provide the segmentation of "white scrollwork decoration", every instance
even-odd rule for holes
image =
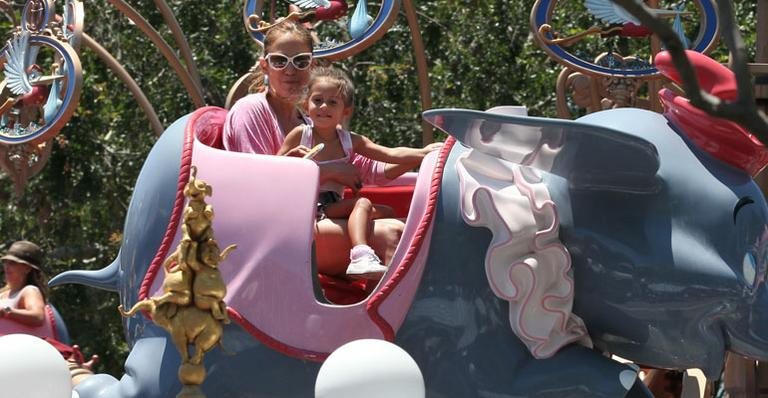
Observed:
[[[485,268],[490,287],[496,296],[509,302],[509,319],[512,330],[528,348],[535,358],[546,358],[552,356],[563,346],[575,342],[588,346],[592,344],[583,321],[572,312],[574,293],[570,254],[558,238],[559,218],[554,204],[536,169],[496,157],[477,150],[470,150],[458,159],[456,165],[460,183],[462,216],[469,225],[488,228],[494,234],[485,257]],[[481,126],[477,126],[477,138],[494,141],[495,146],[504,146],[505,159],[517,158],[524,164],[536,164],[546,170],[558,150],[550,148],[543,137],[537,140],[528,130],[519,132],[509,131],[490,137],[483,136]],[[506,146],[501,135],[525,136],[529,138],[524,145]]]

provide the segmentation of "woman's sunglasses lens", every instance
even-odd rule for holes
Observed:
[[[301,57],[294,58],[293,63],[296,68],[301,70],[305,69],[310,66],[311,61],[311,57],[309,56],[301,56]]]
[[[297,55],[290,58],[280,54],[271,54],[267,56],[267,60],[269,64],[273,69],[280,70],[286,68],[289,63],[293,65],[296,69],[300,70],[304,70],[308,68],[311,64],[312,59],[312,55],[308,54]]]
[[[288,62],[288,60],[286,57],[278,55],[271,55],[269,58],[269,62],[272,67],[276,69],[282,69],[286,67]]]

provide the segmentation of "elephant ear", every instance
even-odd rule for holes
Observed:
[[[656,147],[650,142],[640,137],[609,128],[567,120],[532,117],[510,114],[502,109],[495,108],[485,112],[462,109],[437,109],[424,112],[423,116],[425,120],[454,137],[465,145],[488,155],[558,175],[568,180],[571,187],[577,189],[615,190],[640,193],[657,191],[656,173],[659,167],[659,157]]]

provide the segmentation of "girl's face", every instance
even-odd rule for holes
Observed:
[[[10,260],[3,260],[3,265],[5,280],[7,284],[13,287],[18,287],[23,286],[26,281],[27,275],[32,270],[28,265]]]
[[[311,88],[306,100],[306,107],[308,115],[312,120],[314,126],[320,128],[335,129],[337,125],[342,124],[345,118],[349,117],[353,109],[345,104],[345,99],[341,94],[337,84],[321,79],[313,84]]]
[[[302,54],[311,53],[312,49],[307,47],[307,44],[295,35],[285,34],[274,41],[270,46],[265,56],[269,56],[270,54],[281,55],[294,61],[290,62],[282,69],[275,69],[266,58],[260,58],[260,65],[264,73],[269,79],[269,93],[281,98],[292,100],[298,100],[303,94],[309,79],[311,65],[305,69],[301,70],[296,68],[296,64],[303,67],[302,57],[294,58],[296,55]]]

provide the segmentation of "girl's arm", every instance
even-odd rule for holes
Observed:
[[[394,156],[388,158],[378,158],[366,155],[365,153],[354,150],[359,154],[379,161],[386,162],[384,166],[384,177],[390,180],[394,179],[407,172],[419,166],[424,156],[433,151],[441,148],[444,143],[433,143],[421,148],[410,148],[406,147],[390,148],[379,145],[374,143],[365,137],[354,134],[353,137],[353,146],[354,144],[355,136],[361,138],[361,144],[366,141],[372,145],[374,153],[380,149],[384,152]],[[370,147],[360,145],[364,151]]]
[[[412,170],[418,166],[418,163],[405,163],[397,164],[387,163],[384,167],[384,177],[390,180],[392,180]]]
[[[413,169],[420,165],[421,159],[418,161],[411,163],[387,163],[384,167],[384,174],[385,178],[392,180]],[[428,145],[421,149],[428,153],[441,147],[443,143],[433,143]]]
[[[350,133],[354,150],[357,153],[374,160],[395,164],[404,164],[411,165],[411,168],[417,166],[426,155],[432,150],[436,148],[431,144],[423,148],[398,147],[392,148],[380,145],[375,143],[366,137],[354,133]]]
[[[322,184],[329,181],[333,181],[345,186],[349,187],[356,192],[362,185],[359,171],[353,166],[349,164],[339,163],[325,163],[318,164],[319,170],[319,182]],[[286,137],[277,155],[304,157],[310,150],[307,146],[300,145],[304,126],[300,125],[293,129]]]
[[[303,128],[303,126],[301,125],[295,128],[286,136],[284,141],[281,147],[277,153],[277,155],[286,156],[290,156],[303,157],[307,153],[309,149],[302,145],[300,145]]]

